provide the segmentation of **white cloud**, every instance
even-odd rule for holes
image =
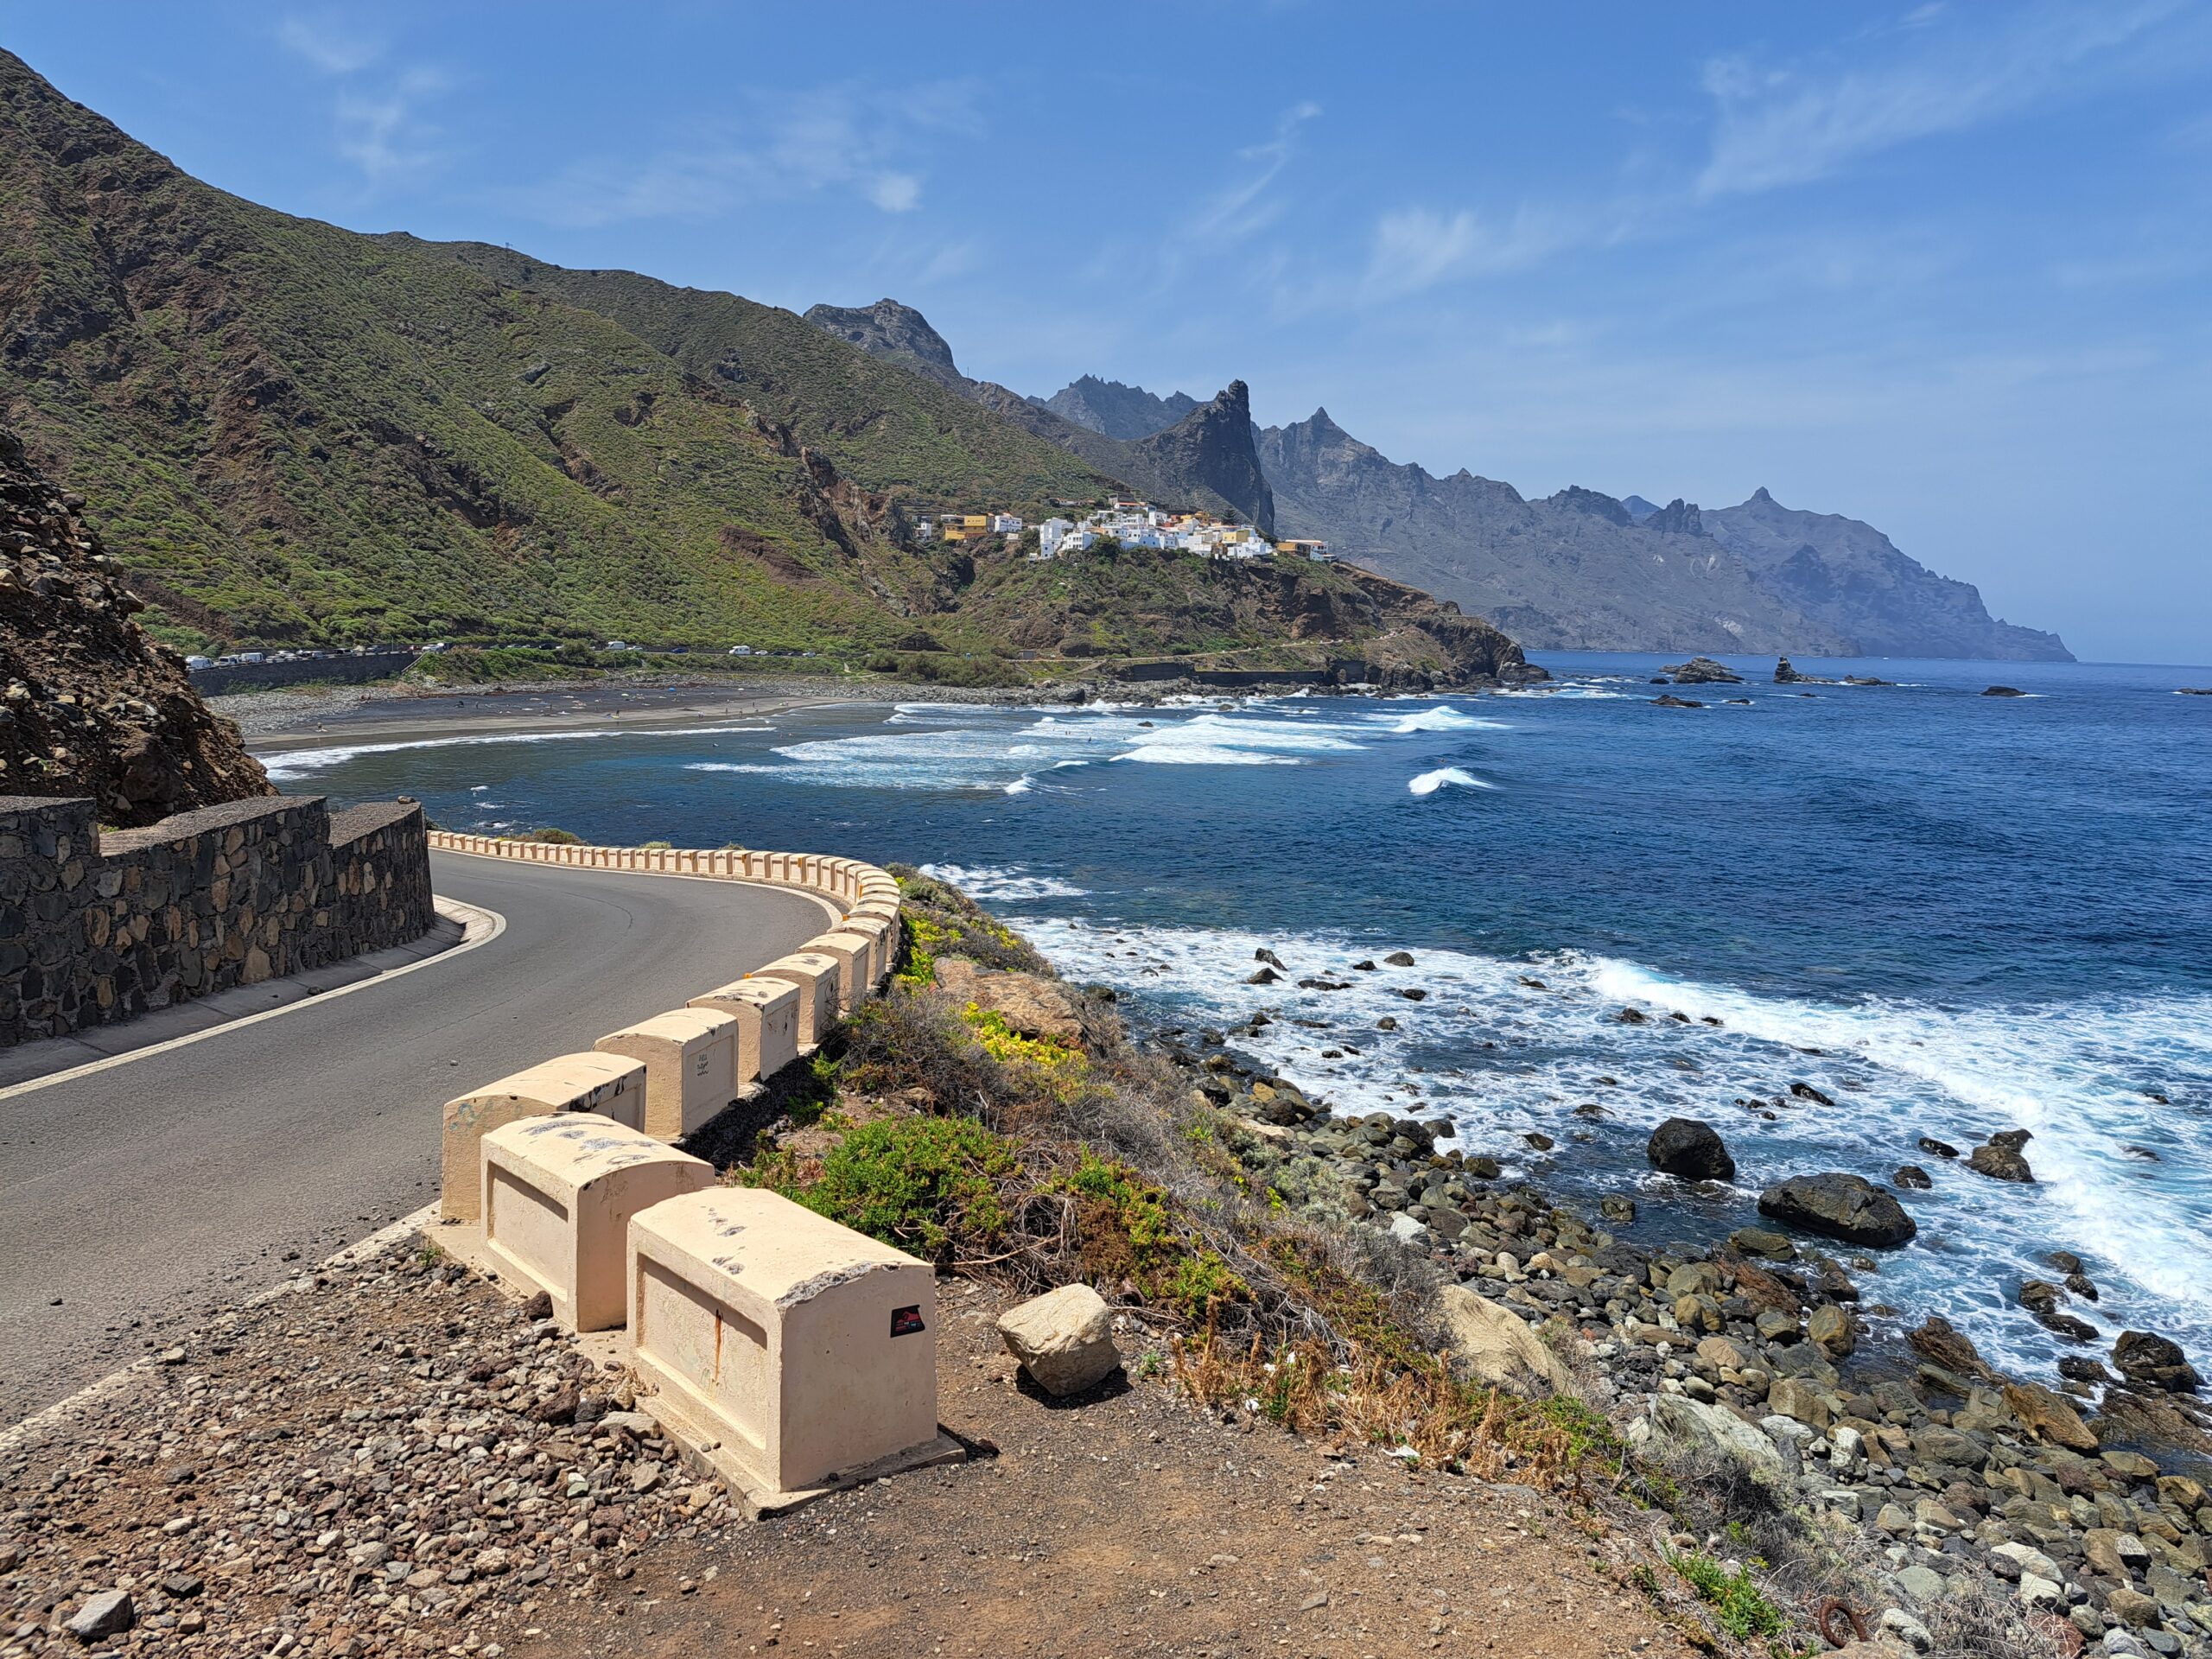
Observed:
[[[920,207],[924,180],[916,156],[937,134],[970,136],[979,130],[972,86],[938,85],[921,92],[889,97],[854,83],[796,94],[753,92],[739,95],[735,118],[698,126],[685,140],[637,162],[602,156],[578,163],[516,198],[517,210],[551,225],[588,227],[649,218],[710,219],[750,202],[787,200],[829,191],[849,191],[886,213],[904,214]]]
[[[420,67],[405,72],[382,94],[341,93],[334,107],[338,151],[359,168],[372,187],[434,167],[442,160],[438,129],[423,118],[421,106],[451,86],[448,78],[437,70]]]
[[[1946,29],[1944,16],[1924,8],[1913,15],[1914,50],[1885,63],[1821,75],[1761,65],[1742,55],[1716,59],[1707,65],[1703,84],[1718,107],[1711,151],[1696,188],[1702,197],[1760,192],[1820,179],[1859,158],[1914,140],[1978,126],[2075,90],[2113,50],[2135,40],[2176,10],[2174,0],[2142,0],[2136,4],[2046,5],[2018,16],[1997,30],[1977,33],[1968,24]]]
[[[1294,156],[1297,129],[1322,113],[1319,105],[1307,99],[1291,106],[1279,117],[1272,137],[1266,141],[1241,148],[1236,152],[1238,161],[1254,164],[1249,175],[1201,204],[1188,226],[1194,233],[1211,240],[1251,236],[1272,225],[1281,215],[1281,204],[1269,195],[1270,189]]]
[[[911,211],[919,204],[920,180],[912,174],[886,172],[864,184],[863,194],[879,208],[889,213],[904,213]]]
[[[1362,293],[1370,300],[1402,297],[1449,279],[1503,272],[1529,266],[1576,238],[1567,226],[1524,209],[1504,226],[1490,226],[1468,209],[1446,214],[1423,207],[1386,213],[1377,222]]]
[[[332,15],[323,14],[311,17],[296,14],[284,18],[277,26],[276,37],[280,44],[326,74],[339,75],[353,74],[375,62],[383,54],[383,44],[361,35]]]

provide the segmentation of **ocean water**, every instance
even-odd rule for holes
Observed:
[[[1643,1208],[1631,1236],[1703,1235],[1753,1220],[1758,1187],[1789,1173],[1840,1168],[1885,1181],[1907,1161],[1930,1171],[1934,1191],[1900,1193],[1921,1234],[1860,1278],[1868,1302],[1946,1314],[2010,1366],[2048,1376],[2065,1347],[2013,1301],[2053,1248],[2082,1255],[2103,1297],[2068,1309],[2104,1330],[2160,1329],[2212,1366],[2212,699],[2175,695],[2212,671],[2068,665],[1801,662],[1803,672],[1878,674],[1891,687],[1774,687],[1770,660],[1738,662],[1752,683],[1686,690],[1704,709],[1653,707],[1655,658],[1540,656],[1559,683],[1527,691],[1414,700],[1319,697],[1011,710],[932,704],[814,709],[683,732],[418,742],[286,755],[272,768],[287,790],[351,799],[411,791],[448,828],[494,830],[555,823],[592,839],[815,847],[932,867],[1029,931],[1071,976],[1116,985],[1140,1019],[1192,1027],[1275,1016],[1247,1051],[1339,1108],[1449,1114],[1465,1146],[1568,1196],[1630,1192]],[[1678,1113],[1714,1121],[1738,1161],[1736,1188],[1700,1198],[1648,1170],[1641,1147],[1653,1124]],[[2037,1185],[2004,1185],[1917,1149],[1923,1135],[1967,1147],[2003,1128],[2027,1128]],[[1262,946],[1290,964],[1287,982],[1245,985]],[[1404,949],[1415,966],[1353,969]],[[2030,696],[1980,697],[1999,678]],[[1350,988],[1298,990],[1309,976]]]

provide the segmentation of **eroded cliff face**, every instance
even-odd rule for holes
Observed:
[[[181,663],[156,645],[132,618],[143,603],[124,586],[96,535],[77,517],[83,502],[66,495],[30,464],[16,435],[0,428],[0,795],[92,796],[103,822],[123,826],[145,825],[179,811],[275,792],[259,763],[246,753],[236,728],[214,715],[193,688]]]
[[[1128,446],[1151,472],[1183,481],[1186,487],[1209,493],[1230,505],[1265,535],[1274,533],[1274,499],[1254,445],[1248,387],[1236,379],[1210,402],[1195,409],[1173,426]]]

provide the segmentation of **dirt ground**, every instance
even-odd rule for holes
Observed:
[[[226,1321],[81,1411],[0,1452],[0,1654],[547,1655],[1001,1655],[1379,1656],[1468,1651],[1564,1659],[1683,1653],[1682,1636],[1628,1579],[1625,1541],[1592,1539],[1532,1490],[1414,1471],[1370,1447],[1326,1447],[1195,1408],[1163,1376],[1117,1377],[1077,1402],[1051,1402],[1016,1374],[991,1328],[1000,1306],[990,1288],[947,1281],[938,1301],[939,1419],[981,1454],[836,1496],[788,1516],[747,1523],[655,1440],[536,1421],[547,1389],[606,1384],[486,1284],[406,1257],[333,1271]],[[91,1596],[119,1586],[132,1591],[138,1624],[81,1647],[61,1626]],[[1123,1344],[1144,1372],[1141,1332]]]
[[[734,1531],[716,1547],[681,1544],[658,1553],[629,1586],[633,1611],[601,1599],[571,1623],[545,1623],[543,1643],[558,1653],[766,1652],[773,1645],[839,1656],[993,1655],[1383,1656],[1494,1651],[1538,1659],[1679,1653],[1687,1646],[1639,1592],[1616,1581],[1606,1553],[1531,1489],[1415,1472],[1378,1452],[1303,1444],[1269,1425],[1229,1425],[1192,1408],[1164,1382],[1115,1380],[1072,1404],[1051,1401],[1018,1376],[991,1328],[1001,1305],[988,1288],[951,1285],[940,1300],[940,1420],[963,1437],[994,1443],[997,1455],[836,1496],[798,1514]]]

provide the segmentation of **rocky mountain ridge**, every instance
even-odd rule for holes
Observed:
[[[1706,510],[1678,498],[1664,506],[1572,486],[1547,498],[1527,499],[1510,486],[1462,470],[1443,479],[1389,458],[1344,431],[1322,408],[1306,421],[1255,432],[1258,457],[1278,506],[1277,534],[1325,539],[1338,554],[1489,615],[1532,646],[1587,650],[1787,651],[1823,654],[2070,661],[2058,636],[1993,620],[1974,586],[1929,571],[1863,521],[1782,508],[1763,487],[1739,507]],[[1160,402],[1139,388],[1120,387],[1115,410],[1127,423]],[[1097,382],[1086,376],[1052,401],[1075,419],[1094,406],[1067,393]]]
[[[1695,509],[1676,501],[1639,526],[1616,499],[1575,487],[1531,501],[1506,484],[1463,471],[1440,480],[1415,465],[1395,463],[1340,429],[1322,410],[1306,421],[1260,433],[1261,462],[1274,486],[1281,533],[1325,539],[1336,553],[1486,615],[1527,644],[1559,649],[1757,652],[1791,649],[1814,654],[1848,654],[1854,641],[1841,630],[1815,623],[1764,590],[1738,556],[1700,532]]]
[[[1178,390],[1163,399],[1139,388],[1085,374],[1048,398],[1031,400],[1077,424],[1125,442],[1145,438],[1178,423],[1198,407],[1198,400]]]
[[[2072,660],[2057,635],[1992,619],[1974,586],[1929,570],[1896,548],[1888,537],[1861,520],[1783,507],[1763,486],[1741,505],[1703,512],[1705,532],[1745,560],[1762,583],[1810,617],[1847,631],[1859,642],[1862,654],[1904,657],[1967,657],[2015,660]]]
[[[806,321],[880,359],[892,362],[955,392],[1075,455],[1103,475],[1163,504],[1230,513],[1270,531],[1273,505],[1252,448],[1248,403],[1238,382],[1208,404],[1192,404],[1174,423],[1128,442],[1067,417],[1057,410],[993,382],[975,380],[958,371],[949,346],[918,310],[887,297],[868,307],[848,308],[817,303],[804,313]],[[1235,394],[1248,410],[1243,429],[1222,416],[1221,400]],[[1169,400],[1152,399],[1164,410]]]

